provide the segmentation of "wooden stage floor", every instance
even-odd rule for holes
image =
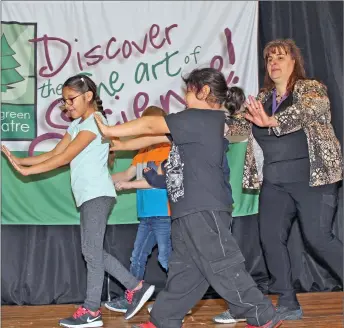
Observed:
[[[307,293],[299,295],[299,299],[304,311],[304,318],[299,321],[285,321],[281,327],[285,328],[289,328],[293,327],[298,328],[338,328],[343,327],[343,292],[334,292],[330,293]],[[59,327],[57,323],[59,319],[69,316],[76,309],[77,305],[49,305],[47,306],[2,306],[1,317],[1,327],[6,328],[17,328],[21,327],[30,328],[50,328]],[[225,309],[225,304],[223,300],[202,300],[193,310],[193,314],[186,317],[184,328],[194,328],[198,327],[205,328],[241,328],[245,327],[245,323],[226,325],[212,323],[211,318]],[[140,323],[148,320],[149,316],[145,306],[134,318],[129,321],[124,320],[123,315],[115,313],[103,308],[103,315],[104,327],[113,328],[130,328],[132,323]],[[274,304],[277,298],[272,296]]]

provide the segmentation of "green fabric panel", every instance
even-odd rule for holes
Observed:
[[[79,225],[79,214],[75,204],[70,185],[70,173],[68,167],[61,168],[47,173],[25,177],[19,175],[11,168],[3,154],[2,157],[2,224],[43,225]],[[109,219],[109,224],[126,224],[137,223],[136,208],[136,196],[135,192],[119,193],[116,204]],[[114,172],[126,169],[131,163],[133,154],[130,153],[117,156]],[[21,157],[27,156],[27,152],[13,152],[16,156]]]
[[[227,156],[230,169],[230,183],[231,183],[234,202],[234,207],[232,215],[234,217],[258,214],[259,191],[255,191],[245,190],[242,188],[243,170],[247,145],[247,142],[238,142],[236,143],[231,143],[229,147],[229,151],[227,152]]]
[[[6,158],[2,154],[2,224],[43,225],[79,225],[79,214],[75,204],[70,185],[70,176],[68,167],[61,168],[54,171],[39,175],[24,177],[19,175],[10,167]],[[232,186],[234,202],[235,202],[233,216],[242,216],[254,214],[258,213],[258,193],[244,193],[241,187],[245,152],[247,144],[246,142],[230,144],[228,158],[231,172],[230,181]],[[136,200],[136,196],[135,192],[121,192],[118,196],[116,205],[109,219],[109,224],[132,224],[137,223]],[[131,163],[134,152],[124,152],[117,155],[115,165],[113,172],[118,172],[127,169]],[[27,156],[27,152],[14,152],[15,156],[22,157]]]

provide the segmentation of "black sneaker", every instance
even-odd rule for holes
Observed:
[[[295,308],[296,309],[291,309],[285,306],[279,306],[279,304],[276,308],[276,312],[282,320],[298,320],[302,319],[303,315],[303,311],[302,311],[301,307]]]
[[[89,310],[81,306],[78,309],[71,317],[64,319],[60,320],[59,322],[60,326],[67,327],[81,327],[79,328],[88,327],[101,327],[104,325],[103,324],[101,312],[99,309],[95,314],[96,315],[92,315]]]
[[[128,320],[134,316],[143,306],[150,298],[153,294],[155,289],[155,286],[142,282],[142,286],[141,289],[135,290],[127,290],[126,293],[126,297],[128,302],[128,306],[127,311],[125,315],[125,319]]]

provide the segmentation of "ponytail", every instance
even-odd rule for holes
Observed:
[[[240,109],[245,101],[245,96],[244,92],[241,88],[237,87],[232,87],[228,89],[226,98],[224,104],[224,106],[228,111],[230,115],[236,114]]]

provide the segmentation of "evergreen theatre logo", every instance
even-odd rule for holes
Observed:
[[[37,23],[1,22],[1,120],[1,140],[33,140],[37,135],[37,119],[36,114],[37,98],[36,93],[37,87],[36,66],[37,56],[35,43],[29,42],[29,40],[36,38],[37,30]]]

